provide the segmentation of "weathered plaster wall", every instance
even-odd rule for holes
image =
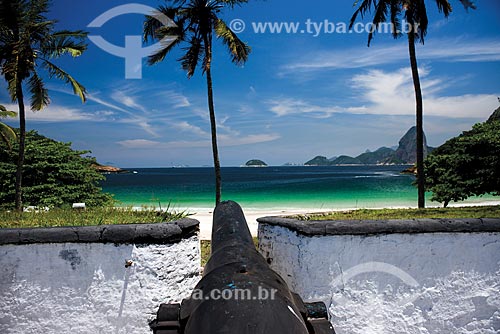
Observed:
[[[489,221],[482,225],[486,228],[471,232],[465,228],[438,228],[431,222],[403,222],[407,228],[397,227],[400,233],[390,234],[385,231],[378,231],[372,224],[364,229],[361,223],[351,230],[345,228],[345,224],[317,225],[301,230],[289,221],[263,220],[259,227],[259,248],[271,263],[271,267],[285,279],[291,288],[306,300],[322,300],[327,304],[333,325],[338,334],[375,333],[416,333],[420,334],[441,333],[486,334],[500,333],[500,233],[496,231],[500,222]],[[420,224],[416,234],[414,223]],[[449,221],[445,223],[449,227],[454,223]],[[363,229],[370,232],[363,235]],[[434,233],[426,233],[426,228]]]
[[[155,316],[160,303],[178,302],[187,297],[199,280],[200,262],[199,240],[191,224],[189,233],[181,229],[160,232],[157,226],[152,226],[153,240],[160,234],[165,242],[147,243],[147,233],[137,233],[145,243],[81,242],[4,244],[0,246],[0,334],[19,333],[151,333],[148,324]],[[115,227],[112,239],[123,239]],[[132,261],[130,266],[126,267],[126,261]],[[144,226],[139,229],[149,228]]]

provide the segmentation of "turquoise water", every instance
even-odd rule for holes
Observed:
[[[246,209],[264,210],[305,209],[330,209],[392,207],[416,207],[417,195],[416,189],[412,184],[414,176],[399,174],[405,166],[329,166],[327,167],[288,167],[242,168],[234,167],[222,168],[223,188],[223,198],[237,201]],[[136,169],[137,173],[109,175],[102,185],[105,191],[114,194],[116,199],[120,201],[121,205],[165,207],[169,204],[176,209],[209,209],[213,207],[214,199],[214,177],[212,168],[153,168],[149,169]],[[479,200],[482,201],[494,199],[490,197]]]

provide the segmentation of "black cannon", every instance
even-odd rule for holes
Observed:
[[[290,291],[284,280],[270,268],[263,256],[256,250],[242,210],[237,203],[230,201],[219,203],[214,213],[212,235],[211,256],[205,268],[203,277],[189,298],[182,301],[182,304],[161,304],[156,317],[158,318],[149,324],[155,334],[172,334],[181,333],[186,334],[217,333],[240,334],[262,334],[267,333],[278,334],[335,333],[327,319],[327,311],[324,303],[305,304],[298,295]]]

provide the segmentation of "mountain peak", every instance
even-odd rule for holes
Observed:
[[[412,126],[407,132],[400,140],[399,145],[397,149],[395,154],[395,158],[400,161],[405,163],[412,164],[416,163],[416,147],[417,147],[416,143],[417,131],[416,126]],[[429,150],[427,144],[425,132],[423,137],[424,145],[424,157],[427,156]]]
[[[321,166],[336,165],[364,165],[387,164],[414,164],[416,161],[416,136],[417,132],[415,127],[413,125],[399,141],[399,146],[395,149],[387,147],[382,147],[373,152],[368,150],[356,157],[353,157],[342,155],[334,159],[328,159],[324,156],[317,156],[313,159],[305,163],[305,165]],[[426,156],[433,149],[427,146],[426,136],[424,132],[424,156]],[[500,120],[500,107],[495,113]]]
[[[492,122],[496,121],[500,121],[500,107],[496,109],[493,113],[488,119],[487,122],[491,123]]]

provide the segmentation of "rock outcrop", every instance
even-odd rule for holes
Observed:
[[[247,167],[266,167],[268,166],[264,161],[256,159],[252,159],[252,160],[247,161],[245,165]]]
[[[96,164],[92,165],[92,167],[101,173],[108,174],[128,173],[129,171],[117,167],[101,165],[102,164]]]
[[[399,146],[391,160],[395,163],[413,164],[416,163],[416,137],[417,133],[415,125],[414,127],[410,128],[407,133],[403,136],[399,142]],[[427,155],[429,150],[428,149],[425,132],[423,137],[424,145],[424,159]]]

